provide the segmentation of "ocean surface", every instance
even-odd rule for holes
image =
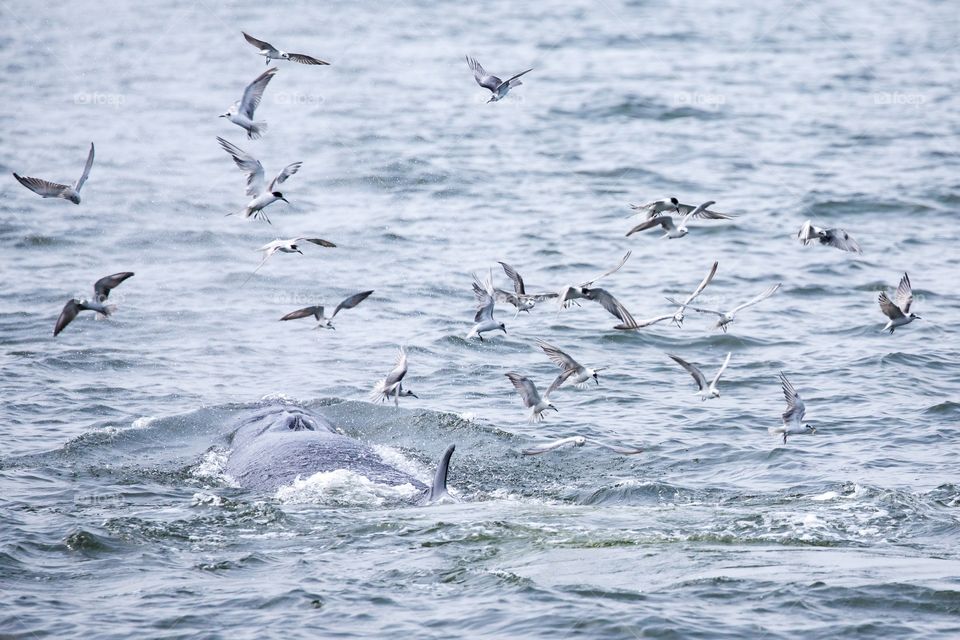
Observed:
[[[954,2],[488,2],[159,2],[0,3],[0,426],[0,636],[7,638],[362,638],[953,638],[960,637],[960,252],[960,15]],[[239,489],[224,472],[234,421],[264,403],[304,405],[426,482],[446,445],[456,444],[449,481],[458,502],[418,507],[357,475],[322,473],[266,494]],[[472,273],[510,285],[496,261],[516,266],[532,290],[557,290],[612,268],[628,249],[633,257],[602,283],[639,319],[673,311],[665,296],[685,296],[719,260],[702,305],[732,307],[778,281],[783,289],[720,333],[710,316],[689,312],[681,330],[666,322],[633,334],[614,331],[615,318],[590,301],[559,313],[550,301],[519,317],[497,305],[508,332],[466,341],[474,313]],[[218,117],[266,67],[239,32],[330,61],[326,68],[281,62],[256,114],[270,125],[260,141]],[[558,371],[534,345],[541,337],[601,371],[598,385],[556,391],[546,422],[533,425],[504,373],[519,371],[545,390]],[[262,160],[269,178],[290,161],[304,162],[269,212],[273,224],[224,216],[245,206],[244,178],[215,140],[221,135]],[[629,204],[671,195],[738,215],[734,221],[694,221],[684,239],[661,240],[657,231],[630,236]],[[108,322],[83,313],[56,339],[52,327],[68,298],[89,295],[96,279],[120,271],[136,272],[111,295],[119,310]],[[39,198],[16,183],[10,172],[71,183],[79,176],[91,140],[97,156],[80,205]],[[777,377],[782,369],[800,392],[817,433],[781,442],[767,432],[786,408]],[[887,335],[876,295],[894,289],[904,271],[911,276],[919,320]],[[368,289],[376,293],[336,318],[336,331],[312,330],[313,321],[280,322],[285,313]],[[863,246],[863,256],[798,243],[794,235],[805,220],[846,229]],[[410,354],[401,408],[368,402],[369,389],[390,370],[401,344]],[[463,60],[468,53],[502,78],[533,67],[506,99],[491,105]],[[575,434],[645,447],[630,458],[590,444],[529,458],[522,448]],[[712,374],[731,351],[719,398],[700,403],[692,378],[665,355],[674,352]],[[275,256],[244,284],[261,259],[254,249],[278,237],[324,237],[338,246]]]

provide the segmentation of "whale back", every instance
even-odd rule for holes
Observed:
[[[346,469],[364,476],[374,482],[393,486],[409,484],[427,493],[429,488],[412,476],[386,463],[373,448],[353,438],[337,433],[325,419],[297,408],[285,407],[273,407],[255,413],[242,419],[234,433],[231,444],[232,450],[226,466],[226,473],[241,486],[247,488],[271,491],[291,482],[299,476],[304,479],[316,473]]]

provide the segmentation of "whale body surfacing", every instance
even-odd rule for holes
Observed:
[[[427,504],[448,496],[446,485],[450,459],[456,445],[450,445],[440,459],[432,485],[428,486],[407,473],[385,462],[373,448],[355,439],[336,432],[326,419],[297,406],[277,404],[263,407],[241,418],[231,437],[231,452],[225,471],[242,487],[255,490],[272,491],[295,480],[298,476],[305,478],[317,473],[346,469],[363,476],[374,482],[391,486],[408,484],[422,491],[419,502]]]

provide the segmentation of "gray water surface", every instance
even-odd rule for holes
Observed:
[[[161,2],[0,3],[0,247],[0,635],[7,637],[640,637],[923,638],[960,636],[960,466],[955,439],[960,428],[959,253],[960,16],[954,3],[650,3],[609,0],[522,4]],[[233,420],[262,403],[295,403],[320,414],[426,483],[445,446],[456,443],[449,484],[460,503],[410,507],[406,496],[343,473],[306,478],[267,496],[239,489],[223,472]],[[532,290],[561,288],[611,268],[629,248],[634,256],[604,283],[639,319],[672,311],[663,296],[685,296],[718,259],[718,275],[700,302],[731,307],[778,281],[783,289],[720,333],[710,317],[689,312],[683,330],[664,324],[629,335],[610,329],[617,321],[592,302],[559,314],[549,302],[520,318],[497,306],[509,334],[466,342],[473,315],[471,277],[506,260],[521,272]],[[557,372],[533,342],[547,339],[589,366],[606,366],[598,386],[558,391],[546,423],[532,425],[504,373],[519,370],[545,389]],[[266,66],[239,31],[330,61],[329,68],[281,63],[257,113],[270,127],[259,142],[218,116]],[[670,195],[738,214],[733,222],[694,222],[689,237],[667,241],[652,232],[626,238],[628,204]],[[243,177],[214,139],[221,135],[261,159],[270,177],[288,162],[304,161],[265,223],[223,216],[244,207]],[[65,301],[118,270],[137,273],[110,296],[120,310],[106,323],[84,313],[55,340],[51,331]],[[38,198],[15,182],[10,172],[72,183],[93,140],[98,155],[80,205]],[[779,370],[796,384],[818,433],[782,444],[766,432],[784,410]],[[921,320],[888,335],[875,297],[909,271]],[[647,451],[630,459],[590,446],[524,459],[519,450],[548,438],[575,434],[639,444]],[[390,369],[399,344],[409,348],[411,397],[397,408],[368,404],[367,392]],[[312,321],[277,322],[286,312],[367,289],[376,293],[336,318],[336,331],[312,331]],[[806,218],[847,229],[865,249],[862,257],[795,241]],[[505,100],[491,105],[463,61],[468,53],[502,77],[535,67]],[[339,246],[274,257],[243,287],[266,241],[300,235],[325,237]],[[698,363],[710,376],[731,351],[719,399],[700,403],[692,380],[666,353]]]

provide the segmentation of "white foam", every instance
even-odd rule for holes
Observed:
[[[411,500],[423,493],[411,484],[395,485],[380,484],[350,470],[339,469],[328,472],[318,472],[305,479],[297,476],[292,483],[278,488],[274,497],[281,502],[293,504],[313,503],[343,506],[380,506],[387,502],[397,502]]]
[[[431,485],[433,478],[433,472],[427,469],[417,462],[406,457],[401,452],[386,445],[378,444],[372,447],[374,450],[386,464],[399,470],[404,473],[413,477],[427,485]]]
[[[826,501],[835,499],[840,495],[835,491],[826,491],[828,492],[811,497],[811,500],[818,501]]]
[[[154,422],[157,418],[154,416],[144,416],[138,418],[133,421],[131,426],[134,428],[143,428],[147,427]]]
[[[198,506],[203,505],[221,507],[223,503],[222,497],[213,494],[203,493],[194,493],[192,499],[191,506]]]
[[[236,481],[226,473],[226,466],[231,450],[211,449],[205,453],[197,465],[191,469],[191,475],[196,478],[219,481],[231,486],[238,486]]]

